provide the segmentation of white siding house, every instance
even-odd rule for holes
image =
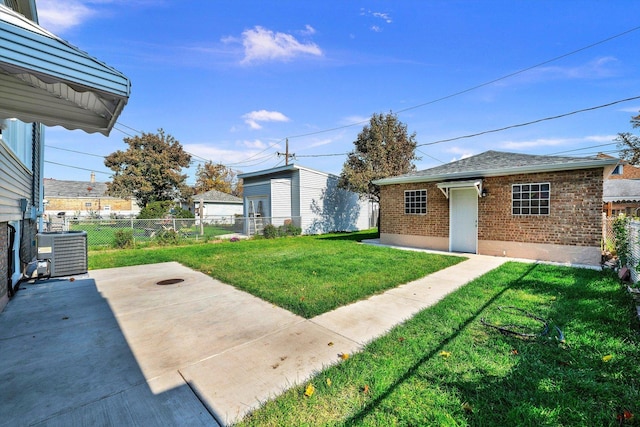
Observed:
[[[130,93],[130,81],[125,75],[103,63],[39,26],[35,0],[0,0],[0,106],[0,311],[4,308],[17,286],[24,266],[35,258],[37,226],[43,215],[44,126],[62,126],[68,129],[80,129],[89,133],[97,132],[108,135],[126,104]]]
[[[372,223],[373,208],[370,201],[360,199],[357,194],[337,187],[338,177],[334,175],[297,165],[292,164],[275,168],[238,175],[243,180],[244,196],[244,216],[251,218],[261,217],[264,222],[279,226],[291,222],[301,227],[303,234],[317,234],[340,231],[353,231],[370,228]]]

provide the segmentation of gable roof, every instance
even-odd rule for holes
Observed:
[[[204,202],[218,202],[233,203],[242,204],[243,200],[240,198],[227,193],[222,192],[217,190],[211,190],[206,192],[194,195],[193,198],[194,201],[204,200]]]
[[[534,155],[496,151],[490,150],[477,155],[432,168],[403,175],[376,180],[373,184],[382,185],[438,181],[447,180],[477,178],[510,175],[526,173],[535,173],[566,170],[573,170],[603,167],[617,164],[619,159],[600,159],[596,157],[577,157]]]
[[[603,202],[636,202],[640,201],[640,180],[632,179],[616,179],[614,180],[605,180],[603,187]]]
[[[106,194],[107,188],[107,184],[103,182],[75,181],[59,180],[46,178],[43,180],[44,186],[44,198],[72,198],[89,197],[114,198]]]

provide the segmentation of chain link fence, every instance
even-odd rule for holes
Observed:
[[[111,219],[71,218],[65,217],[53,218],[49,221],[44,223],[44,231],[67,231],[82,230],[87,232],[87,241],[89,248],[112,247],[116,246],[117,232],[121,230],[131,230],[134,243],[160,241],[169,233],[175,234],[178,240],[203,240],[208,241],[222,238],[243,237],[262,235],[265,226],[270,224],[279,227],[290,225],[300,228],[300,217],[275,218],[258,216],[246,217],[233,215],[231,216],[209,216],[193,219],[170,218],[154,219]]]

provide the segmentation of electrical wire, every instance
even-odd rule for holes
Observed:
[[[558,56],[552,58],[491,80],[451,94],[429,101],[395,111],[398,114],[413,110],[445,100],[482,88],[540,67],[565,58],[631,33],[640,29],[640,25],[588,45]],[[294,135],[287,137],[290,139],[298,138],[320,134],[348,128],[369,122],[369,119],[345,125],[317,131],[302,134]]]
[[[93,169],[86,168],[70,165],[60,163],[47,160],[43,162],[47,163],[70,168],[88,171],[106,175],[112,175],[112,173],[100,171]]]

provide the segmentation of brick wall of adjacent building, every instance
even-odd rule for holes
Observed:
[[[87,212],[103,210],[105,206],[109,206],[111,212],[126,211],[134,210],[135,206],[133,200],[129,200],[110,198],[68,198],[48,197],[47,200],[46,211],[69,211],[85,213]]]
[[[486,240],[581,246],[599,246],[601,237],[601,213],[603,172],[601,168],[582,170],[547,173],[515,175],[483,179],[483,187],[489,194],[478,200],[478,240]],[[439,237],[449,237],[449,202],[434,183],[391,185],[381,187],[381,210],[382,216],[381,233]],[[550,182],[550,214],[545,216],[513,216],[511,210],[511,184],[543,183]],[[404,210],[404,190],[427,189],[427,215],[405,215]]]

